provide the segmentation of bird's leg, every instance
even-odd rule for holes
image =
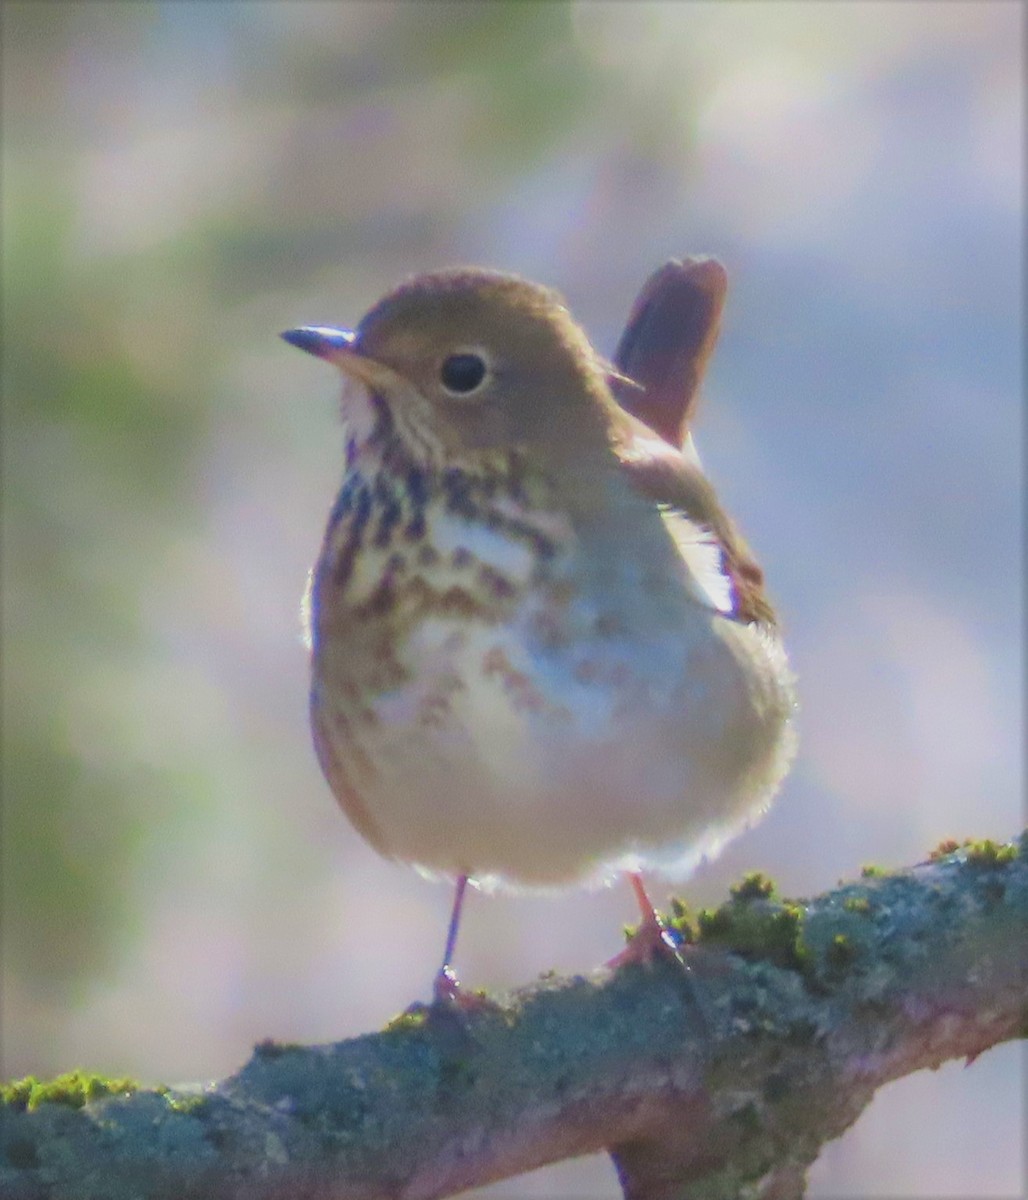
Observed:
[[[454,954],[460,919],[469,878],[467,874],[461,874],[457,879],[452,910],[447,935],[442,964],[435,978],[433,988],[433,998],[436,1003],[460,1002],[462,996],[459,983],[451,965]]]
[[[442,964],[434,979],[432,1007],[437,1016],[452,1012],[472,1013],[496,1007],[496,1003],[483,993],[477,991],[469,993],[463,990],[451,964],[454,955],[460,920],[467,888],[470,880],[468,874],[462,874],[457,877],[453,904]]]
[[[672,935],[660,920],[646,890],[640,873],[633,872],[628,875],[640,910],[641,922],[636,932],[623,950],[608,961],[607,966],[616,969],[628,963],[648,965],[661,956],[678,957],[678,950]]]

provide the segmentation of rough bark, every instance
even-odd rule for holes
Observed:
[[[610,1151],[630,1200],[725,1200],[738,1197],[786,1200],[803,1195],[806,1170],[826,1142],[844,1132],[885,1082],[1024,1034],[1028,1024],[1028,839],[1024,835],[1017,854],[972,846],[894,875],[870,876],[792,908],[762,894],[759,886],[744,887],[687,952],[688,971],[674,960],[574,978],[550,977],[468,1013],[417,1009],[382,1032],[327,1046],[260,1045],[240,1073],[197,1091],[142,1089],[72,1107],[10,1091],[0,1115],[0,1196],[14,1200],[191,1200],[329,1200],[429,1200],[598,1149]]]

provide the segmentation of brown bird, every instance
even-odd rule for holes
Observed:
[[[638,938],[615,962],[649,957],[666,939],[639,877],[644,869],[682,876],[767,807],[793,757],[794,685],[759,569],[699,465],[688,426],[724,299],[724,271],[710,259],[662,267],[642,291],[613,365],[601,359],[555,292],[505,274],[467,268],[418,276],[380,300],[353,332],[318,326],[287,331],[285,340],[337,365],[344,379],[345,468],[310,588],[311,718],[316,752],[330,787],[356,828],[380,853],[456,881],[456,898],[435,998],[458,996],[451,960],[466,885],[553,888],[629,873],[644,917]]]

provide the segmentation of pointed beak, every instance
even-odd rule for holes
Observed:
[[[280,336],[288,343],[336,366],[348,376],[356,379],[371,388],[380,388],[394,383],[396,378],[389,369],[361,352],[354,331],[338,329],[333,327],[306,326],[284,331]]]
[[[340,354],[354,355],[353,344],[356,336],[353,331],[337,329],[332,327],[305,326],[284,331],[280,335],[286,342],[315,356],[335,362]]]

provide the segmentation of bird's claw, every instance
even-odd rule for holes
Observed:
[[[656,960],[671,958],[684,964],[679,941],[674,932],[655,917],[645,919],[631,937],[625,948],[605,963],[610,970],[617,970],[626,965],[631,964],[651,967]]]
[[[433,983],[433,997],[431,1007],[436,1010],[452,1011],[457,1010],[467,1013],[476,1012],[495,1006],[493,1002],[483,993],[465,990],[450,967],[445,965],[437,974]]]

